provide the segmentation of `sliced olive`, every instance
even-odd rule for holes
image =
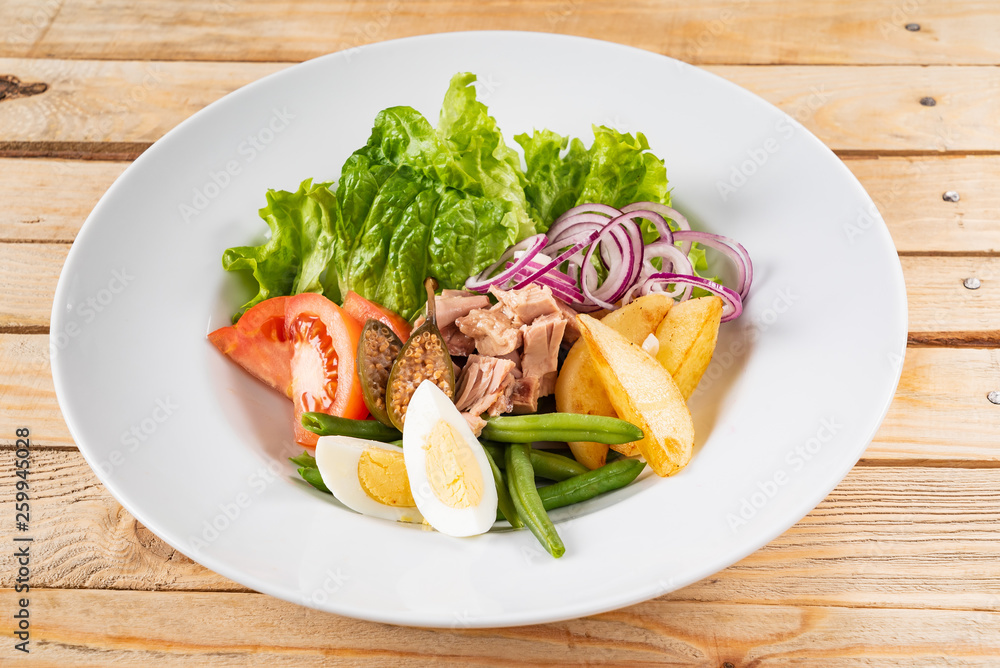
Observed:
[[[388,426],[392,426],[386,405],[386,391],[391,370],[398,355],[403,346],[402,342],[392,329],[380,321],[368,319],[363,328],[359,342],[357,354],[357,371],[361,386],[364,401],[370,412],[378,421]]]
[[[445,342],[436,324],[436,308],[434,296],[435,282],[429,277],[425,285],[428,297],[426,322],[412,332],[396,359],[389,376],[386,397],[389,417],[393,425],[402,431],[409,402],[414,392],[423,380],[430,379],[450,398],[454,397],[456,383],[453,364]]]

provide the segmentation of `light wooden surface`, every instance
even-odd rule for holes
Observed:
[[[985,399],[1000,383],[1000,7],[988,0],[709,0],[704,2],[548,0],[524,2],[358,0],[325,2],[197,0],[154,3],[84,0],[0,0],[0,74],[47,85],[44,93],[0,100],[0,446],[10,459],[15,426],[30,426],[36,443],[33,474],[32,653],[13,652],[14,560],[8,533],[16,480],[9,465],[0,468],[0,654],[0,666],[16,660],[51,666],[164,665],[525,665],[638,664],[700,666],[999,666],[1000,645],[1000,408]],[[185,117],[235,88],[305,58],[386,39],[432,32],[490,28],[558,32],[622,42],[696,63],[763,96],[794,116],[841,156],[877,202],[900,253],[909,292],[910,343],[897,396],[880,430],[856,468],[813,512],[771,544],[715,576],[647,603],[587,619],[518,629],[433,631],[391,627],[322,614],[249,591],[180,555],[143,527],[105,491],[72,442],[55,401],[48,356],[51,298],[65,255],[92,206],[132,159]],[[963,288],[962,279],[975,275],[983,281],[976,292]],[[960,192],[960,202],[943,201],[946,189]]]

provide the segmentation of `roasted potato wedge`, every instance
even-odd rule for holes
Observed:
[[[569,351],[560,372],[555,389],[556,409],[562,412],[617,416],[594,366],[587,345],[581,339]],[[654,332],[674,304],[673,299],[661,294],[651,294],[639,298],[625,306],[607,314],[601,321],[624,336],[629,341],[639,344]],[[576,459],[591,469],[605,465],[609,445],[590,442],[574,442],[569,445]],[[628,456],[638,454],[638,449],[633,443],[610,446]]]
[[[671,375],[685,400],[690,398],[711,360],[717,341],[723,307],[722,299],[716,296],[707,296],[682,302],[671,308],[655,331],[659,344],[657,359]]]
[[[684,398],[673,379],[666,369],[640,347],[600,321],[581,314],[578,319],[587,346],[610,401],[618,416],[640,427],[645,437],[637,443],[639,451],[656,474],[662,476],[672,475],[688,463],[692,457],[694,441],[694,428],[692,419]]]

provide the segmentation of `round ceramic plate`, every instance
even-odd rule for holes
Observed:
[[[150,530],[199,563],[250,588],[310,607],[361,618],[408,625],[477,627],[537,623],[576,617],[636,603],[702,579],[755,551],[806,515],[850,470],[875,433],[895,391],[906,340],[906,303],[901,269],[888,232],[869,196],[836,156],[792,118],[749,92],[704,71],[660,55],[600,41],[533,33],[486,32],[433,35],[371,45],[305,62],[246,86],[194,115],[146,151],[110,188],[77,236],[60,278],[51,319],[53,375],[61,409],[79,448],[111,493]],[[752,256],[757,275],[742,318],[723,326],[714,360],[690,404],[698,435],[692,464],[668,480],[648,475],[617,493],[553,513],[567,550],[562,559],[548,557],[529,532],[498,531],[467,540],[358,515],[305,485],[286,458],[299,452],[290,439],[290,404],[216,352],[205,333],[224,324],[246,294],[246,286],[220,268],[223,249],[261,240],[265,226],[257,215],[267,188],[294,190],[304,178],[334,180],[347,156],[366,141],[376,112],[392,105],[412,105],[434,120],[450,78],[460,70],[479,74],[478,91],[507,137],[542,127],[590,141],[592,123],[645,133],[654,152],[665,159],[675,202],[697,227],[741,240]]]

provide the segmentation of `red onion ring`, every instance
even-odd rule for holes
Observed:
[[[505,251],[498,261],[480,273],[478,277],[468,279],[465,285],[466,289],[477,292],[487,292],[489,287],[495,285],[499,287],[512,278],[545,247],[547,240],[545,234],[539,234],[527,238]],[[501,273],[491,277],[492,273],[509,261],[519,251],[524,251],[523,255],[517,259]]]
[[[723,311],[721,321],[727,322],[740,316],[743,310],[742,299],[738,293],[727,287],[701,277],[663,272],[654,274],[648,277],[642,288],[642,295],[655,291],[654,287],[658,285],[675,284],[685,284],[707,290],[720,297],[723,301]]]
[[[725,236],[688,230],[675,233],[675,239],[696,241],[721,252],[736,265],[738,273],[736,290],[744,300],[747,296],[753,277],[753,269],[749,254],[741,244]]]

